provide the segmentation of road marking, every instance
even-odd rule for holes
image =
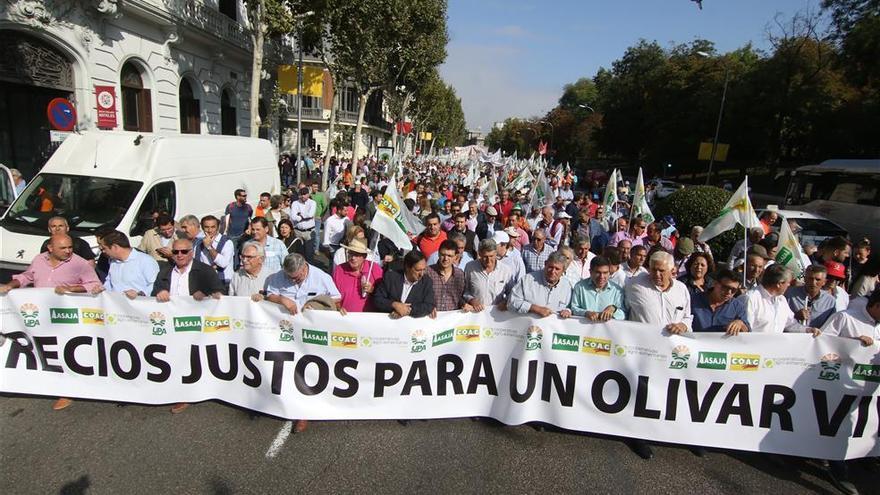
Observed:
[[[275,457],[280,451],[292,430],[292,421],[286,421],[282,426],[269,448],[266,454],[266,458],[271,459]]]

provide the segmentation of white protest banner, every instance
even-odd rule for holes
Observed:
[[[582,319],[535,318],[504,312],[469,314],[450,311],[433,318],[392,320],[383,314],[308,311],[292,318],[276,305],[232,297],[198,302],[182,297],[163,304],[144,297],[131,302],[120,294],[58,296],[48,289],[17,289],[0,298],[3,334],[8,338],[0,350],[0,389],[4,392],[157,404],[216,399],[281,417],[313,420],[471,417],[484,415],[512,425],[537,420],[569,429],[676,443],[833,459],[878,456],[880,360],[876,346],[864,348],[853,340],[830,336],[746,334],[733,338],[718,334],[664,335],[660,329],[630,322],[588,323]]]

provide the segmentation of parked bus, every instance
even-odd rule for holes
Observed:
[[[818,214],[838,224],[847,230],[852,241],[867,238],[874,244],[880,245],[880,159],[873,160],[827,160],[819,164],[800,167],[791,172],[790,180],[785,199],[786,209],[803,211]]]

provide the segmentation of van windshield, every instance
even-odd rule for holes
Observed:
[[[143,184],[142,182],[121,180],[110,178],[42,173],[38,175],[15,202],[2,222],[3,226],[13,231],[45,234],[49,218],[57,215],[67,218],[71,231],[85,235],[92,235],[101,228],[116,228],[129,208]]]

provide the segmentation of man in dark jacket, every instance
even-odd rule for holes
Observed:
[[[488,238],[491,239],[496,231],[502,231],[503,227],[500,221],[497,220],[498,216],[497,210],[494,207],[490,206],[486,208],[484,215],[484,220],[479,223],[478,224],[475,230],[477,236],[480,241]]]
[[[190,295],[197,300],[202,300],[208,297],[219,299],[222,294],[224,286],[220,280],[217,271],[204,263],[194,260],[194,252],[192,242],[188,239],[178,239],[173,242],[171,251],[173,265],[167,266],[161,269],[154,283],[152,294],[160,302],[168,302],[171,296]]]
[[[404,267],[403,273],[392,271],[386,272],[380,284],[373,295],[373,303],[378,312],[389,312],[392,318],[399,318],[404,316],[421,317],[429,315],[434,316],[435,303],[432,280],[424,276],[427,266],[425,256],[419,250],[413,250],[406,254],[403,261]]]

